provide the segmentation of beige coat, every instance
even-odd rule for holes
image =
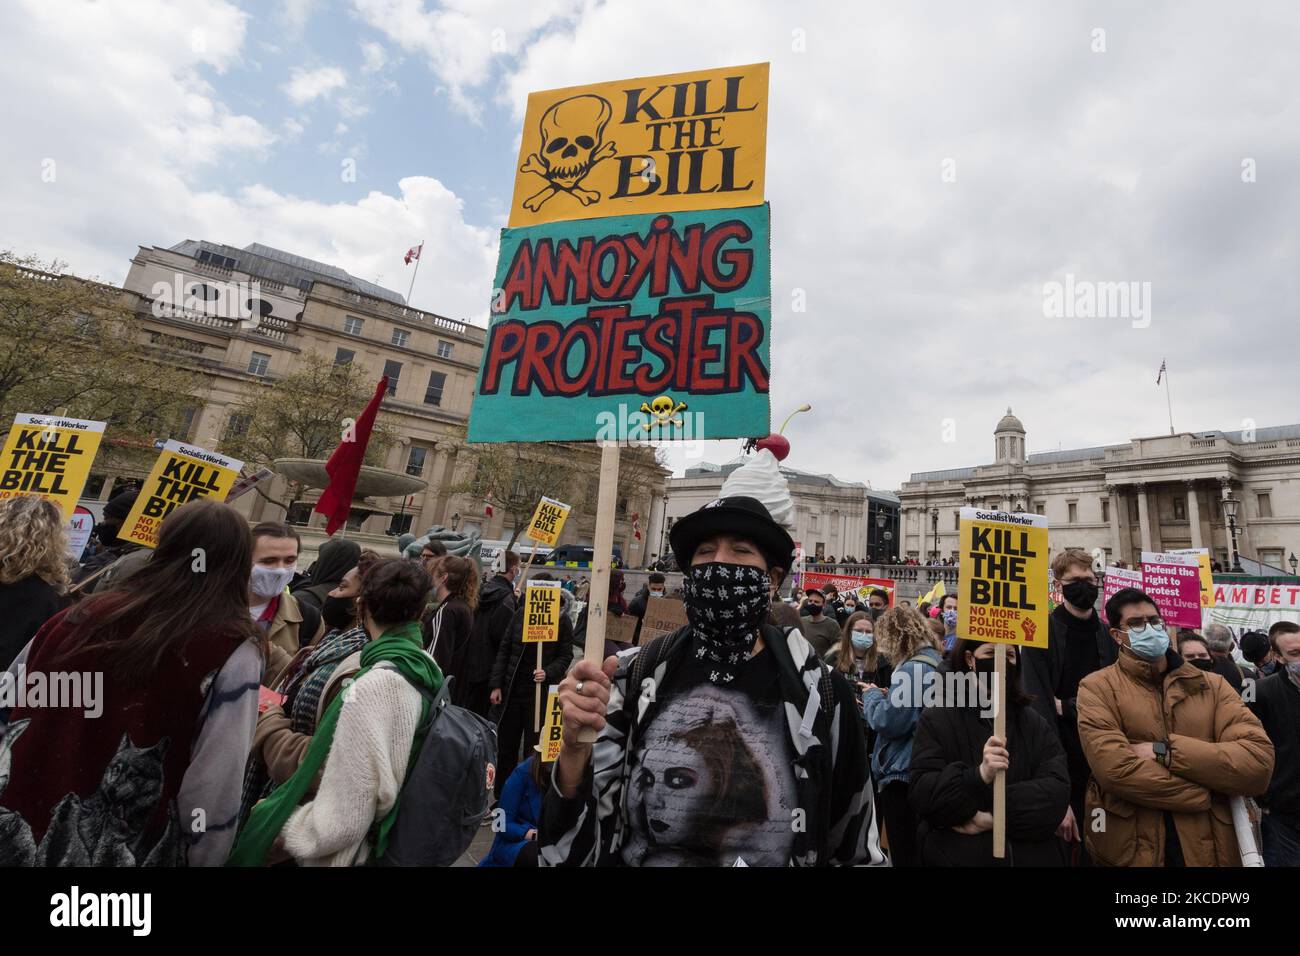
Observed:
[[[1148,663],[1124,648],[1116,663],[1090,674],[1080,683],[1077,700],[1079,737],[1092,772],[1087,789],[1085,819],[1079,822],[1089,854],[1101,866],[1163,866],[1166,840],[1164,812],[1171,812],[1186,866],[1240,866],[1240,857],[1228,797],[1261,795],[1266,789],[1274,766],[1274,749],[1260,723],[1221,676],[1201,671],[1174,654]],[[1171,753],[1169,767],[1134,754],[1129,744],[1168,740]]]

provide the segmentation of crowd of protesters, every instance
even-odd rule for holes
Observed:
[[[688,625],[643,644],[640,629],[653,602],[670,596],[666,575],[655,571],[629,601],[622,571],[611,572],[604,611],[636,618],[630,641],[608,638],[600,664],[583,659],[590,611],[568,576],[530,575],[561,586],[560,638],[537,649],[525,642],[524,566],[508,551],[492,572],[431,542],[416,559],[382,556],[347,539],[331,539],[300,573],[301,537],[288,523],[249,524],[227,505],[201,500],[177,508],[162,522],[156,549],[137,548],[115,538],[134,492],[108,501],[93,552],[79,567],[66,563],[66,531],[57,507],[33,496],[0,501],[0,665],[11,688],[31,673],[103,675],[94,709],[0,700],[0,865],[357,865],[399,858],[402,824],[421,810],[408,791],[445,705],[492,729],[496,747],[481,819],[495,837],[480,866],[596,865],[1237,866],[1243,861],[1233,802],[1249,797],[1257,807],[1265,866],[1300,866],[1300,625],[1280,620],[1266,633],[1168,628],[1155,601],[1139,589],[1124,588],[1099,607],[1101,582],[1088,553],[1066,549],[1051,562],[1063,599],[1051,613],[1046,648],[1007,648],[1005,735],[993,735],[994,644],[961,638],[956,593],[915,608],[883,591],[789,590],[793,540],[754,498],[726,497],[674,523],[670,535]],[[543,761],[538,733],[546,688],[557,684],[564,729],[557,759]],[[997,773],[1006,775],[1006,855],[993,855],[993,791]]]

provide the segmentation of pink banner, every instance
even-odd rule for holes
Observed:
[[[1143,554],[1143,589],[1155,601],[1163,619],[1168,625],[1197,629],[1202,626],[1202,614],[1200,601],[1200,568],[1194,557],[1189,563],[1179,560],[1181,556],[1166,554],[1150,554],[1151,560],[1147,560],[1148,552]]]
[[[804,589],[823,589],[826,584],[832,583],[840,593],[855,592],[859,600],[865,602],[870,590],[878,588],[887,592],[889,596],[889,607],[894,607],[896,583],[893,579],[879,579],[860,576],[832,574],[817,572],[810,572],[803,575],[801,583]]]
[[[1103,585],[1102,607],[1104,612],[1105,605],[1114,594],[1125,588],[1143,588],[1143,575],[1141,571],[1115,567],[1106,567]]]

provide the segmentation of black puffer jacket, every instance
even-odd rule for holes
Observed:
[[[992,732],[992,719],[981,717],[979,706],[925,707],[914,738],[910,772],[909,800],[919,822],[918,835],[923,865],[977,867],[1000,865],[1023,866],[1064,866],[1064,844],[1054,835],[1069,806],[1070,786],[1065,753],[1054,729],[1031,706],[1011,704],[1008,708],[1007,744],[1010,756],[1006,790],[1006,824],[1007,856],[1000,862],[992,856],[992,831],[967,836],[951,828],[970,820],[977,811],[992,811],[993,788],[978,775],[984,746]]]
[[[516,599],[511,582],[502,575],[495,575],[481,586],[478,604],[476,609],[464,666],[464,682],[484,684],[489,681],[502,639],[507,637],[516,608]]]
[[[509,706],[512,692],[532,687],[535,682],[532,676],[536,662],[536,645],[522,643],[522,632],[525,613],[521,606],[514,615],[510,625],[508,638],[501,643],[489,682],[492,689],[501,689],[503,694],[501,710]],[[573,658],[573,626],[567,613],[560,616],[559,640],[542,643],[542,666],[546,673],[545,686],[557,683],[563,679]]]

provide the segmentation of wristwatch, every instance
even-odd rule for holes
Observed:
[[[1155,758],[1161,765],[1168,768],[1170,760],[1170,749],[1167,741],[1154,741],[1152,746]]]

